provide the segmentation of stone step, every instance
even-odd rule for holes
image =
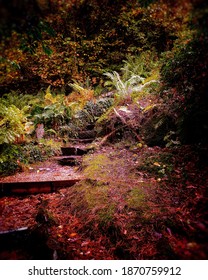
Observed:
[[[96,136],[96,132],[92,129],[90,130],[83,130],[78,132],[78,137],[79,139],[94,138],[95,140]]]
[[[35,194],[42,193],[47,193],[54,192],[61,188],[70,187],[72,186],[81,180],[80,178],[74,178],[65,180],[43,181],[37,181],[17,182],[1,182],[0,185],[0,196],[19,195]]]
[[[64,165],[71,166],[75,166],[80,164],[82,160],[82,156],[77,156],[73,155],[75,156],[60,156],[54,157],[54,160],[57,160],[59,164]]]
[[[61,147],[62,155],[65,156],[71,156],[75,155],[77,156],[81,156],[88,153],[91,149],[84,147],[83,148],[79,146],[64,146],[66,147]]]
[[[85,144],[90,143],[91,143],[96,139],[92,138],[81,139],[79,138],[69,138],[68,140],[69,142],[78,143],[87,143]]]

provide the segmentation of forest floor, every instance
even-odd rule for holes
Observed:
[[[207,236],[208,232],[207,189],[208,178],[207,157],[207,149],[197,150],[190,146],[186,146],[169,149],[167,148],[126,145],[122,143],[105,145],[84,156],[80,168],[75,167],[75,171],[82,176],[82,180],[70,188],[63,188],[54,193],[23,196],[0,197],[0,231],[11,230],[24,227],[37,228],[45,235],[47,246],[54,251],[52,258],[61,259],[161,259],[208,259],[208,243]],[[67,176],[67,167],[52,167],[56,169],[57,177],[61,172]],[[30,172],[26,170],[20,174],[21,180]],[[44,164],[44,168],[50,168],[52,164],[50,160]],[[44,176],[46,169],[37,173]],[[22,258],[16,254],[11,258]]]

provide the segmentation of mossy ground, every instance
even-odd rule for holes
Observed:
[[[91,247],[92,244],[96,244],[102,247],[101,253],[96,256],[100,259],[106,258],[115,259],[188,259],[206,258],[206,246],[198,235],[197,230],[193,228],[194,221],[190,219],[190,212],[197,210],[189,209],[190,197],[194,198],[196,194],[177,182],[177,172],[171,176],[175,178],[174,184],[170,184],[170,174],[172,170],[169,166],[173,167],[174,161],[174,155],[171,159],[169,151],[158,148],[137,148],[127,149],[121,146],[116,148],[111,146],[107,146],[91,154],[85,156],[83,162],[82,170],[86,179],[69,189],[63,191],[64,195],[63,201],[68,212],[78,219],[79,229],[77,230],[79,237],[89,241],[87,248],[88,255],[83,254],[81,257],[76,254],[75,258],[92,258],[95,253]],[[148,165],[143,159],[149,154]],[[166,171],[161,175],[159,171],[162,167]],[[63,242],[67,242],[64,237]]]

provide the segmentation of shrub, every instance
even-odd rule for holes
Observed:
[[[183,143],[192,143],[207,142],[208,128],[208,98],[207,94],[208,84],[207,79],[208,57],[207,53],[208,45],[208,41],[206,35],[205,37],[200,34],[195,37],[186,45],[177,52],[175,54],[174,58],[168,59],[164,64],[161,72],[165,90],[163,92],[163,98],[167,100],[171,107],[175,107],[175,111],[178,115],[177,127],[178,133]]]
[[[20,151],[19,147],[17,145],[13,145],[4,143],[0,145],[0,175],[8,175],[13,174],[20,168],[17,161],[19,157]]]
[[[62,126],[67,124],[71,117],[71,109],[68,105],[63,94],[59,94],[51,93],[50,87],[49,86],[46,90],[44,97],[44,100],[42,104],[36,104],[31,111],[31,118],[33,121],[35,125],[40,124],[40,123],[44,124],[46,130],[53,129],[58,135],[59,128]]]

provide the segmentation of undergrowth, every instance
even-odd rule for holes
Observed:
[[[179,154],[170,149],[152,148],[145,147],[139,148],[134,147],[131,151],[127,149],[105,147],[91,155],[86,155],[82,166],[86,179],[69,189],[64,191],[64,198],[61,203],[72,214],[79,220],[79,234],[88,239],[101,242],[111,259],[177,259],[196,258],[193,247],[197,250],[197,256],[203,259],[205,255],[204,246],[204,241],[198,236],[196,227],[198,223],[193,216],[198,206],[198,202],[196,200],[190,209],[190,202],[198,195],[191,183],[192,177],[187,177],[186,181],[182,182],[183,170],[179,166],[180,159],[178,158]],[[189,165],[190,158],[185,163]],[[205,236],[202,231],[200,236]],[[175,148],[178,152],[180,148]],[[125,161],[120,160],[125,157]]]

